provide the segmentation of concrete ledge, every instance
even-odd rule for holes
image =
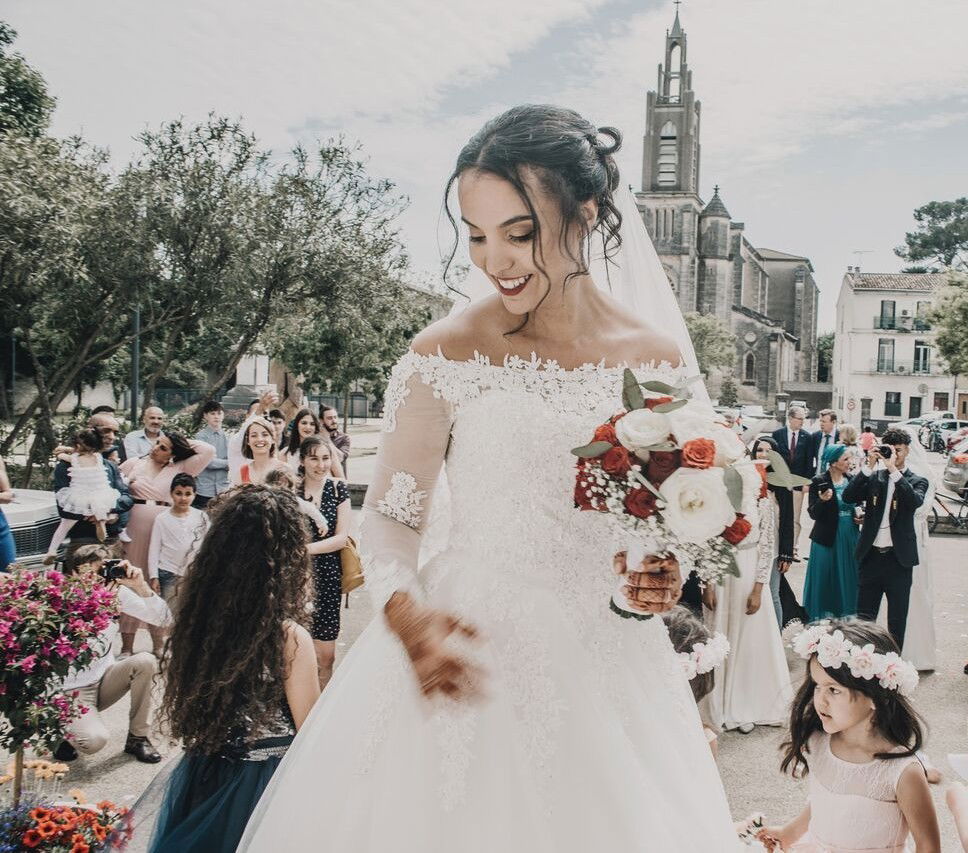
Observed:
[[[348,487],[352,507],[357,508],[362,507],[368,486],[366,484],[350,483],[349,482]]]

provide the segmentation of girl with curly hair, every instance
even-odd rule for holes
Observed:
[[[164,796],[149,848],[152,853],[234,851],[251,812],[319,695],[313,642],[305,625],[312,589],[306,527],[292,492],[251,484],[231,491],[208,504],[212,524],[182,584],[179,611],[161,662],[165,685],[161,722],[184,745],[185,753],[167,780],[157,779],[139,805],[148,806],[152,791],[164,787]]]

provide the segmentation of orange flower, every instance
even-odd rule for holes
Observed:
[[[644,401],[647,408],[652,410],[657,406],[665,404],[673,401],[673,398],[669,396],[662,396],[654,398],[649,398]]]
[[[631,468],[632,460],[628,451],[623,447],[612,447],[603,456],[601,462],[602,469],[607,473],[617,477],[624,477]]]
[[[51,810],[43,807],[37,807],[30,811],[29,817],[36,822],[49,820],[51,816]]]
[[[618,441],[614,427],[611,423],[607,423],[599,426],[595,431],[593,438],[594,441],[604,441],[614,445],[618,445]]]
[[[22,837],[22,844],[26,847],[32,849],[38,847],[44,839],[36,829],[29,829]]]
[[[759,496],[761,499],[767,496],[769,489],[767,477],[766,465],[757,465],[756,468],[762,479],[761,488]]]
[[[114,810],[115,806],[113,802],[107,800],[103,800],[96,804],[96,808],[100,811],[107,811]]]
[[[38,823],[36,830],[41,837],[46,839],[55,835],[60,831],[60,827],[51,820],[43,820]]]
[[[707,469],[713,466],[716,454],[716,443],[708,438],[697,438],[685,442],[682,449],[681,461],[684,467],[699,469]]]
[[[107,837],[109,828],[100,823],[96,823],[92,828],[93,833],[98,842],[103,842]]]
[[[90,853],[90,848],[85,839],[79,834],[74,834],[71,838],[72,845],[70,853]]]

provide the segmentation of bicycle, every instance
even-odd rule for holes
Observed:
[[[931,515],[928,520],[929,532],[934,534],[940,526],[945,528],[943,532],[968,532],[968,488],[962,491],[961,497],[945,494],[935,493]],[[957,514],[953,513],[947,502],[951,502],[957,506]],[[942,518],[938,511],[939,506],[946,516]]]

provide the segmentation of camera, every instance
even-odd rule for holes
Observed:
[[[127,577],[126,569],[121,564],[123,560],[117,559],[109,559],[104,561],[102,565],[98,570],[98,574],[104,581],[113,581]]]
[[[886,459],[891,457],[894,453],[893,448],[889,445],[880,445],[878,448],[879,453]]]

